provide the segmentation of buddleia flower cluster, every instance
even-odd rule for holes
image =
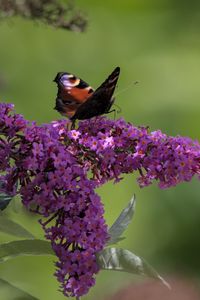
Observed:
[[[87,293],[95,283],[95,274],[100,270],[95,255],[102,250],[109,238],[107,226],[103,217],[104,209],[100,198],[94,190],[111,179],[118,183],[122,178],[123,174],[138,172],[138,182],[141,187],[147,186],[156,180],[161,188],[168,188],[184,181],[190,181],[194,175],[200,176],[200,146],[198,142],[184,137],[170,137],[159,131],[150,132],[148,128],[134,126],[121,119],[113,121],[103,117],[82,121],[76,130],[69,130],[69,121],[61,120],[39,126],[34,122],[28,122],[20,115],[15,113],[13,105],[9,104],[0,104],[0,179],[1,183],[0,190],[10,195],[20,194],[24,206],[29,210],[40,215],[40,222],[44,230],[46,238],[51,241],[52,248],[57,256],[56,269],[55,275],[60,283],[61,289],[65,296],[79,297]]]
[[[18,16],[35,21],[39,21],[45,24],[47,24],[56,28],[60,28],[69,30],[74,31],[85,31],[87,24],[87,20],[79,10],[75,8],[74,1],[46,0],[42,0],[38,1],[34,0],[0,0],[0,19],[7,19],[11,17]]]

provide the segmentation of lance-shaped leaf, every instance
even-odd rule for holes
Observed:
[[[169,288],[170,288],[169,284],[144,260],[128,250],[124,249],[116,248],[106,248],[100,252],[96,255],[98,264],[101,269],[105,270],[122,271],[132,273],[138,275],[143,275],[154,278],[159,280],[165,285]]]
[[[14,236],[23,238],[34,239],[34,236],[28,231],[23,227],[17,223],[7,218],[1,214],[0,215],[0,231],[4,233],[9,234]]]
[[[5,262],[6,260],[14,258],[18,256],[37,255],[54,255],[50,242],[42,240],[36,239],[34,240],[25,240],[13,241],[8,243],[0,244],[0,262]]]
[[[40,299],[36,298],[28,293],[14,286],[10,283],[2,279],[0,279],[0,297],[3,296],[5,300],[5,294],[8,294],[9,299],[12,299],[10,298],[11,296],[13,300],[38,300]],[[3,299],[2,297],[1,299]]]
[[[135,209],[135,202],[136,204],[135,194],[130,201],[129,200],[128,206],[124,209],[123,210],[112,226],[110,228],[108,231],[108,233],[110,237],[109,242],[108,240],[107,245],[115,244],[121,240],[125,238],[121,237],[122,234],[126,229],[130,223],[133,217]]]

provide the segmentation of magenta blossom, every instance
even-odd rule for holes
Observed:
[[[128,173],[139,172],[138,182],[141,187],[147,186],[156,180],[161,188],[167,188],[175,185],[183,181],[190,181],[194,175],[200,176],[200,147],[199,143],[188,138],[182,137],[169,137],[159,131],[151,132],[146,128],[133,126],[122,119],[114,121],[101,117],[95,118],[81,122],[77,130],[68,130],[69,122],[65,120],[39,126],[26,120],[20,115],[14,113],[12,104],[0,104],[0,161],[1,181],[0,190],[9,194],[20,194],[22,202],[30,211],[40,214],[42,218],[40,222],[45,232],[46,238],[50,240],[54,251],[58,258],[55,275],[60,283],[64,295],[78,297],[87,293],[95,283],[94,275],[99,271],[95,254],[103,249],[108,239],[107,227],[103,216],[104,210],[100,198],[95,192],[95,188],[113,179],[117,182],[122,179],[122,173]]]

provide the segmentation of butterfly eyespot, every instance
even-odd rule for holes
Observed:
[[[78,86],[80,82],[80,79],[76,77],[72,77],[74,78],[69,78],[69,80],[70,84],[74,87]]]
[[[77,77],[76,76],[72,76],[72,78],[70,75],[69,80],[69,81],[73,81],[72,82],[76,81]]]
[[[69,81],[72,83],[76,82],[77,78],[75,77],[71,77],[73,78],[69,78]]]

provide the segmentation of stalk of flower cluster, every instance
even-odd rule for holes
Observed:
[[[58,258],[55,275],[60,283],[62,292],[66,296],[72,296],[79,300],[95,283],[95,275],[99,270],[96,260],[96,253],[102,250],[108,239],[107,227],[103,216],[104,210],[99,196],[95,192],[95,188],[114,178],[115,182],[122,180],[122,174],[138,171],[139,175],[138,182],[141,187],[147,186],[156,180],[161,188],[167,188],[175,185],[183,181],[190,181],[194,175],[200,176],[200,143],[184,137],[171,137],[164,134],[160,131],[149,132],[148,128],[134,126],[121,119],[113,121],[102,117],[95,118],[81,122],[77,130],[68,130],[68,121],[64,120],[38,126],[25,120],[22,116],[14,113],[12,104],[0,104],[0,170],[2,174],[0,178],[2,183],[0,189],[9,194],[20,194],[22,202],[29,210],[42,216],[41,224],[45,232],[46,238],[50,240],[53,249]]]

